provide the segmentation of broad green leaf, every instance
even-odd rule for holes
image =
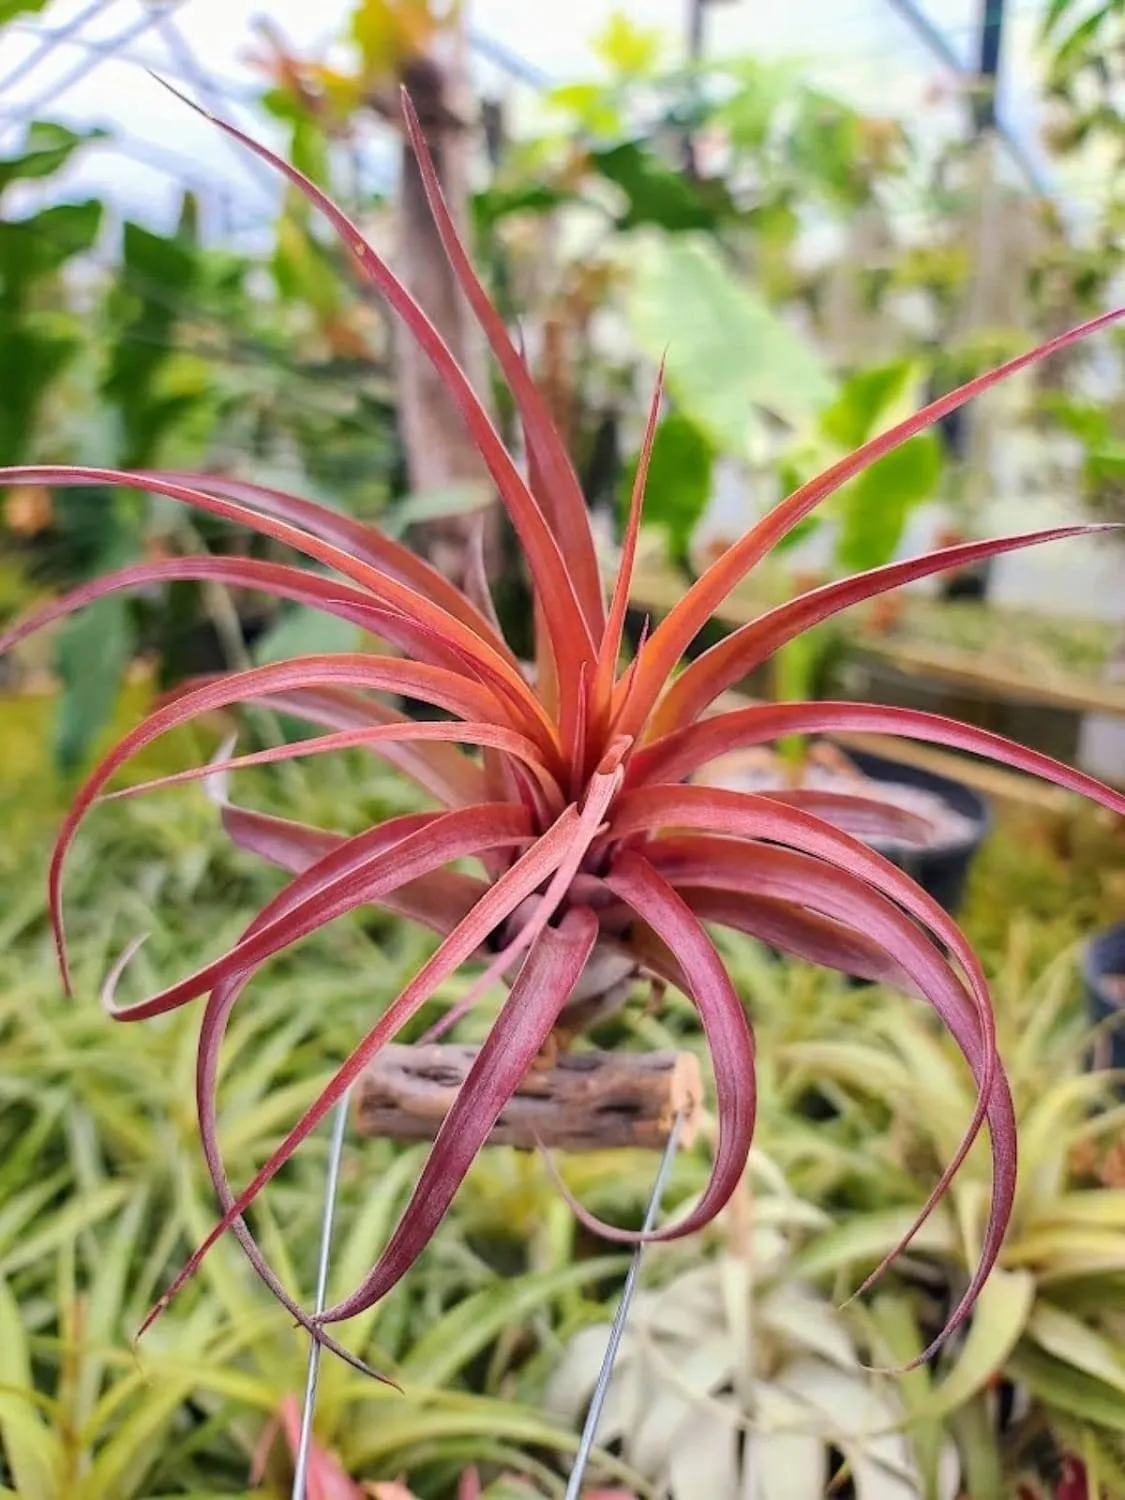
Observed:
[[[672,233],[713,230],[720,219],[733,215],[734,206],[724,186],[716,180],[693,181],[669,169],[645,142],[629,141],[590,152],[587,158],[590,169],[622,191],[628,205],[616,223],[624,230],[650,225]]]
[[[793,1266],[796,1275],[817,1276],[853,1267],[876,1264],[889,1253],[909,1229],[915,1216],[914,1209],[903,1208],[856,1216],[812,1240],[808,1246],[794,1257]],[[947,1215],[939,1207],[922,1226],[912,1242],[913,1248],[924,1253],[958,1256],[959,1238]]]
[[[635,341],[655,362],[667,355],[667,385],[685,414],[698,424],[718,447],[743,457],[752,457],[763,411],[797,427],[814,415],[835,393],[823,362],[809,343],[774,314],[756,292],[730,269],[710,243],[685,236],[659,237],[636,249],[628,313]]]
[[[538,1274],[533,1273],[512,1281],[502,1281],[460,1302],[425,1334],[399,1365],[401,1380],[430,1386],[444,1385],[506,1326],[514,1325],[567,1290],[622,1270],[626,1261],[621,1257],[601,1257]]]
[[[776,651],[771,660],[773,696],[782,701],[806,701],[817,696],[818,679],[832,643],[831,630],[812,628],[793,638]],[[784,736],[778,743],[778,753],[788,766],[802,765],[807,746],[806,736]],[[862,1086],[869,1087],[873,1080],[868,1076]]]
[[[996,1422],[993,1406],[982,1397],[954,1412],[949,1419],[949,1426],[956,1442],[964,1473],[965,1491],[974,1500],[1010,1500],[1001,1465],[1000,1449],[996,1439]]]
[[[1091,1109],[1101,1107],[1105,1098],[1105,1077],[1097,1073],[1086,1073],[1059,1082],[1033,1103],[1020,1122],[1021,1173],[1017,1185],[1016,1216],[1034,1210],[1033,1206],[1045,1200],[1057,1202],[1065,1183],[1065,1153],[1077,1124]]]
[[[1085,61],[1084,54],[1094,50],[1089,45],[1097,40],[1104,26],[1111,21],[1117,11],[1117,6],[1110,0],[1084,17],[1058,45],[1051,62],[1051,72],[1056,76],[1064,74],[1068,68]],[[1104,42],[1098,39],[1098,46],[1104,46]]]
[[[80,349],[80,339],[76,331],[66,331],[57,321],[13,316],[0,307],[0,387],[5,393],[0,408],[0,463],[15,464],[34,454],[36,426],[41,408],[55,382]]]
[[[134,644],[128,597],[118,594],[101,598],[67,622],[60,635],[56,650],[56,666],[63,686],[54,736],[54,761],[65,772],[80,767],[92,742],[110,721]]]
[[[362,57],[365,71],[370,80],[397,74],[406,59],[424,54],[439,23],[438,18],[442,8],[432,0],[360,0],[352,15],[350,31]]]
[[[1101,1230],[1072,1226],[1036,1228],[1012,1235],[1004,1250],[1004,1261],[1008,1266],[1034,1266],[1040,1283],[1125,1270],[1125,1239],[1120,1230]]]
[[[59,1491],[63,1457],[49,1428],[34,1405],[15,1392],[21,1389],[31,1392],[33,1387],[30,1352],[23,1328],[20,1308],[6,1281],[0,1280],[0,1439],[21,1500],[54,1500]]]
[[[889,425],[892,408],[901,401],[902,396],[917,374],[917,363],[910,359],[859,371],[845,380],[836,398],[820,415],[820,428],[825,437],[846,451],[857,448],[870,438],[877,427]]]
[[[1112,437],[1112,425],[1109,413],[1102,405],[1087,401],[1080,401],[1057,392],[1048,392],[1040,399],[1046,412],[1088,447],[1095,447],[1109,442]]]
[[[361,633],[359,627],[352,623],[308,606],[298,605],[285,610],[279,621],[254,644],[253,657],[256,664],[278,662],[301,655],[324,652],[346,652],[358,649]]]
[[[328,189],[331,185],[328,140],[319,120],[306,112],[298,112],[293,120],[289,151],[289,159],[293,165],[321,187]],[[285,216],[277,224],[279,233]]]
[[[739,60],[729,69],[740,85],[730,97],[717,106],[714,123],[729,134],[732,144],[745,150],[757,152],[765,146],[773,129],[778,111],[793,97],[794,89],[800,85],[792,64],[763,63],[755,59]]]
[[[102,221],[102,207],[95,199],[78,202],[52,205],[29,217],[0,223],[0,309],[12,312],[25,310],[27,294],[36,281],[55,275],[71,259],[90,250],[96,241]]]
[[[1042,1204],[1036,1218],[1036,1224],[1044,1227],[1069,1224],[1090,1228],[1125,1230],[1125,1191],[1118,1189],[1092,1189],[1061,1194]]]
[[[802,178],[813,192],[819,191],[831,200],[850,206],[859,205],[867,196],[865,184],[856,171],[856,163],[861,157],[861,121],[857,112],[839,100],[817,90],[805,88],[798,94],[796,118],[787,136],[787,152],[792,169]]]
[[[532,182],[524,183],[520,182],[510,187],[492,186],[474,195],[472,202],[472,213],[478,231],[483,232],[510,215],[522,213],[546,213],[573,199],[573,195],[545,184]]]
[[[858,1042],[828,1040],[795,1043],[784,1047],[783,1056],[787,1062],[806,1068],[813,1075],[827,1075],[872,1095],[883,1097],[890,1103],[913,1091],[914,1084],[910,1073],[898,1058],[884,1049],[866,1046]],[[777,695],[786,699],[807,696],[802,681],[793,690],[786,683],[786,691]]]
[[[102,386],[103,394],[120,415],[123,443],[118,459],[122,467],[141,467],[159,462],[161,445],[190,403],[180,399],[169,403],[160,383],[161,372],[174,356],[176,322],[191,315],[191,299],[199,278],[199,254],[184,237],[158,235],[130,221],[124,225],[121,274],[108,303],[114,326],[107,371]]]
[[[671,412],[662,419],[655,433],[645,491],[643,518],[644,524],[662,527],[666,534],[670,551],[675,559],[683,562],[687,558],[691,539],[711,497],[715,453],[712,444],[699,426],[683,413]],[[635,458],[623,476],[619,490],[619,511],[627,516],[637,465]]]
[[[836,547],[839,564],[848,572],[861,572],[891,562],[901,541],[909,515],[914,508],[934,495],[942,470],[942,448],[934,432],[918,434],[877,461],[837,494],[835,509],[840,517],[840,532]]]
[[[1077,6],[1080,0],[1048,0],[1041,22],[1041,33],[1044,38],[1048,37],[1061,19],[1065,16],[1066,12]]]
[[[1008,1363],[1008,1373],[1013,1380],[1023,1383],[1042,1402],[1082,1421],[1125,1435],[1125,1394],[1026,1342],[1012,1356]]]
[[[391,536],[402,536],[411,526],[477,513],[488,507],[493,501],[493,493],[487,485],[473,482],[466,482],[410,495],[395,503],[384,519],[383,528]]]
[[[574,1433],[559,1428],[525,1407],[488,1398],[441,1396],[432,1405],[404,1407],[400,1397],[371,1402],[363,1429],[349,1446],[349,1459],[356,1468],[382,1463],[393,1464],[394,1456],[409,1446],[460,1437],[473,1438],[485,1433],[490,1437],[572,1454],[579,1441]],[[597,1463],[613,1472],[628,1472],[622,1463],[600,1453]],[[411,1390],[408,1394],[420,1397],[421,1393]]]
[[[975,1308],[967,1339],[948,1375],[936,1385],[924,1409],[926,1417],[934,1419],[948,1414],[965,1405],[1000,1372],[1025,1330],[1035,1300],[1035,1279],[1028,1271],[1005,1271],[996,1267],[986,1282]]]
[[[63,166],[77,149],[85,143],[105,137],[106,132],[100,129],[84,132],[76,132],[59,123],[47,121],[33,121],[28,127],[21,154],[0,159],[0,194],[11,183],[18,180],[40,179],[51,176]],[[43,8],[45,0],[0,0],[0,26],[22,13],[37,12]]]
[[[287,211],[277,221],[276,240],[272,264],[273,273],[282,295],[295,301],[306,303],[323,321],[338,315],[342,305],[340,279],[329,257],[310,233],[302,217],[297,212]]]

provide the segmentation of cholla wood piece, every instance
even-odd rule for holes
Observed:
[[[570,1151],[631,1147],[663,1149],[679,1114],[679,1143],[688,1146],[697,1133],[703,1092],[699,1060],[691,1053],[632,1053],[585,1051],[560,1053],[552,1063],[534,1066],[503,1110],[489,1138],[489,1144],[532,1148],[537,1144]],[[408,1141],[433,1140],[478,1051],[474,1046],[437,1044],[386,1046],[357,1081],[355,1108],[358,1134]]]

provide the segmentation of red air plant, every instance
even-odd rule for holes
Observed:
[[[469,564],[464,592],[378,529],[277,490],[210,475],[41,467],[0,469],[0,485],[130,485],[246,526],[302,554],[325,572],[246,558],[203,556],[140,563],[82,587],[14,626],[0,648],[106,594],[170,580],[207,579],[307,604],[366,628],[397,652],[315,655],[206,680],[158,707],[102,760],[78,792],[52,854],[49,901],[66,979],[61,890],[65,858],[86,812],[124,762],[167,730],[232,704],[264,704],[330,731],[318,737],[182,773],[149,786],[350,746],[366,746],[422,785],[438,809],[391,819],[351,838],[226,804],[221,817],[231,839],[294,875],[225,955],[142,1002],[111,1010],[117,1021],[140,1021],[204,998],[196,1080],[202,1145],[225,1214],[161,1303],[162,1307],[222,1232],[232,1228],[272,1291],[316,1337],[386,1295],[424,1248],[505,1104],[555,1029],[575,1031],[599,1000],[641,974],[678,986],[696,1004],[714,1069],[719,1131],[710,1181],[690,1212],[648,1238],[685,1237],[715,1219],[744,1172],[755,1121],[755,1050],[744,1008],[706,929],[720,923],[833,969],[890,983],[930,1003],[948,1027],[976,1080],[980,1098],[961,1144],[918,1218],[931,1211],[985,1123],[991,1139],[994,1191],[980,1262],[942,1337],[965,1320],[997,1255],[1013,1203],[1017,1134],[983,970],[955,922],[909,878],[856,835],[903,832],[905,814],[859,797],[798,788],[763,796],[689,783],[687,778],[720,754],[790,735],[858,731],[894,734],[987,755],[1125,813],[1125,798],[1082,773],[993,735],[928,713],[845,702],[795,702],[713,713],[714,700],[791,639],[848,606],[914,580],[1027,546],[1102,528],[1074,526],[955,546],[809,591],[739,628],[676,675],[683,653],[741,578],[824,499],[874,461],[993,384],[1113,321],[1118,311],[1092,321],[946,395],[802,486],[717,558],[623,665],[623,628],[659,395],[653,399],[618,572],[607,603],[580,484],[543,399],[458,239],[409,103],[405,114],[445,252],[499,364],[522,420],[527,458],[525,476],[432,324],[346,216],[296,170],[228,124],[215,123],[286,176],[324,215],[440,373],[474,439],[521,545],[534,594],[537,656],[533,678],[509,648],[496,622],[480,558]],[[511,972],[511,991],[433,1145],[409,1204],[376,1265],[351,1294],[313,1319],[299,1309],[262,1259],[241,1214],[370,1062],[457,968],[484,960],[483,984]],[[441,943],[242,1192],[229,1186],[215,1135],[216,1062],[233,1006],[266,960],[343,914],[372,903],[433,928]],[[385,704],[381,693],[429,703],[449,717],[416,723]],[[590,1220],[606,1237],[627,1243],[637,1236]],[[446,868],[468,858],[480,862],[478,877]],[[105,985],[109,1006],[124,958]]]

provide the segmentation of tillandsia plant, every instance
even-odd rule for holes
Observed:
[[[436,368],[476,444],[522,548],[535,598],[536,664],[528,671],[497,628],[482,561],[469,561],[462,589],[376,529],[296,496],[214,475],[41,466],[0,469],[0,485],[120,485],[151,492],[274,538],[326,572],[251,558],[195,556],[140,563],[85,585],[21,621],[0,642],[0,649],[104,596],[162,581],[203,578],[300,602],[359,625],[393,650],[311,655],[202,681],[160,704],[103,758],[77,792],[52,854],[48,889],[64,982],[69,984],[61,895],[66,858],[84,817],[127,760],[168,730],[230,705],[264,704],[329,732],[150,781],[131,792],[357,745],[390,759],[440,804],[435,810],[391,818],[350,838],[222,802],[222,818],[231,839],[294,875],[224,955],[141,1002],[118,1007],[113,998],[128,952],[107,979],[102,999],[118,1022],[141,1021],[205,998],[198,1051],[197,1101],[202,1144],[224,1215],[150,1316],[154,1318],[223,1231],[234,1230],[263,1279],[305,1328],[335,1349],[327,1327],[368,1308],[403,1276],[432,1236],[495,1120],[553,1033],[576,1034],[642,974],[680,987],[696,1005],[713,1066],[719,1128],[709,1181],[689,1212],[646,1238],[685,1237],[714,1220],[743,1176],[755,1122],[755,1053],[745,1010],[706,927],[720,923],[845,973],[886,981],[929,1002],[950,1030],[973,1076],[978,1100],[962,1140],[919,1217],[932,1210],[985,1124],[991,1137],[992,1202],[979,1262],[941,1337],[965,1320],[998,1254],[1016,1188],[1014,1107],[997,1050],[988,986],[979,961],[948,914],[858,835],[903,833],[906,813],[856,797],[798,788],[761,796],[691,783],[690,776],[716,755],[793,734],[860,730],[903,735],[993,757],[1125,813],[1125,796],[1062,764],[981,730],[921,712],[844,702],[793,702],[714,713],[716,698],[793,638],[850,605],[929,574],[1099,527],[1071,526],[955,546],[815,589],[741,627],[676,675],[683,653],[745,574],[840,485],[989,386],[1108,324],[1125,310],[1112,311],[966,384],[849,454],[793,493],[719,556],[624,663],[622,634],[660,389],[653,399],[618,571],[607,600],[579,482],[543,399],[459,241],[408,99],[403,106],[437,228],[454,273],[485,333],[523,422],[527,472],[504,445],[467,379],[424,313],[348,218],[301,173],[228,123],[214,122],[285,176],[326,216],[360,271],[375,284]],[[455,1014],[498,977],[511,975],[510,992],[435,1140],[405,1212],[376,1264],[352,1293],[314,1318],[303,1312],[265,1262],[243,1218],[248,1206],[371,1061],[456,969],[474,960],[486,966]],[[373,903],[434,929],[441,942],[244,1189],[228,1182],[216,1135],[216,1070],[232,1009],[266,961],[337,917]],[[415,722],[380,699],[389,694],[438,708],[448,717]],[[608,1239],[631,1243],[637,1235],[594,1219],[576,1203],[575,1212]],[[447,866],[477,860],[481,875]]]

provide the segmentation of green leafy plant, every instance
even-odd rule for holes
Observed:
[[[1115,320],[1114,311],[994,370],[893,426],[801,486],[722,555],[693,585],[627,664],[619,660],[647,463],[639,465],[623,560],[607,607],[585,505],[572,467],[540,393],[472,268],[441,195],[411,107],[406,118],[444,250],[509,384],[527,435],[530,477],[524,479],[446,344],[354,224],[299,172],[228,124],[221,127],[285,175],[325,216],[429,358],[466,423],[524,551],[533,587],[537,661],[533,680],[494,626],[483,569],[470,567],[464,591],[375,529],[276,489],[210,476],[37,466],[0,470],[0,484],[113,485],[156,493],[284,543],[335,575],[252,558],[179,558],[130,566],[50,604],[6,633],[2,648],[94,601],[155,581],[208,578],[302,603],[364,626],[399,653],[321,654],[233,673],[175,694],[105,756],[77,793],[53,854],[49,897],[65,978],[70,981],[62,919],[62,879],[76,831],[119,767],[166,731],[237,703],[264,704],[330,729],[328,734],[160,778],[141,787],[211,777],[229,837],[295,876],[218,959],[138,1002],[118,1006],[114,993],[132,949],[115,965],[103,995],[118,1023],[165,1016],[204,996],[195,1087],[203,1149],[224,1214],[154,1310],[153,1318],[230,1228],[260,1275],[299,1323],[354,1363],[354,1355],[326,1330],[375,1307],[421,1254],[506,1102],[551,1034],[633,974],[650,973],[683,989],[697,1006],[714,1070],[720,1124],[711,1178],[689,1212],[651,1237],[682,1238],[712,1221],[742,1179],[755,1123],[755,1052],[744,1009],[704,923],[732,926],[845,971],[881,977],[926,998],[951,1031],[978,1089],[963,1136],[917,1219],[925,1220],[988,1122],[993,1166],[991,1206],[977,1266],[936,1341],[964,1322],[998,1256],[1015,1197],[1015,1125],[983,969],[954,922],[904,873],[853,836],[853,831],[902,830],[902,812],[855,798],[798,789],[764,797],[684,783],[716,754],[790,734],[861,728],[983,752],[1125,812],[1125,798],[1087,776],[987,733],[910,711],[842,703],[787,703],[705,716],[717,697],[756,664],[835,611],[913,579],[1085,529],[1071,527],[955,547],[869,572],[802,596],[725,639],[676,677],[680,657],[731,589],[822,500],[983,389]],[[485,969],[445,1020],[451,1024],[494,980],[515,970],[510,993],[433,1145],[403,1216],[374,1267],[322,1314],[310,1319],[284,1285],[242,1215],[383,1046],[424,1007],[450,975],[475,958]],[[223,1042],[245,989],[269,959],[348,911],[379,904],[438,932],[439,947],[374,1023],[244,1189],[232,1187],[219,1149],[215,1098]],[[445,808],[387,819],[352,837],[230,804],[219,774],[349,746],[387,755]],[[413,721],[371,695],[383,692],[430,704],[452,717]],[[577,1209],[581,1218],[611,1240],[638,1238]],[[477,859],[482,875],[447,865]]]
[[[1078,440],[1082,447],[1081,480],[1085,501],[1091,513],[1101,519],[1119,521],[1125,512],[1125,446],[1117,437],[1116,412],[1089,400],[1053,394],[1042,398],[1046,411],[1065,430]]]
[[[1021,1147],[1021,1178],[1005,1243],[961,1348],[947,1350],[933,1372],[903,1384],[914,1424],[951,1429],[964,1447],[974,1498],[996,1500],[1013,1493],[1026,1460],[1019,1438],[1040,1423],[1115,1487],[1125,1479],[1121,1458],[1125,1421],[1125,1369],[1118,1351],[1117,1289],[1125,1272],[1119,1228],[1125,1217],[1120,1155],[1114,1148],[1123,1113],[1104,1074],[1086,1072],[1081,1064],[1089,1040],[1072,1004],[1070,955],[1055,960],[1034,983],[1027,980],[1028,935],[1016,931],[995,983],[1004,1004],[999,1029],[1015,1103]],[[795,1259],[800,1274],[832,1279],[836,1291],[853,1271],[878,1263],[914,1210],[913,1176],[927,1158],[941,1158],[953,1134],[949,1123],[968,1102],[959,1068],[917,1010],[889,999],[870,1010],[863,1040],[825,1023],[822,1036],[784,1045],[785,1066],[828,1084],[841,1112],[840,1135],[860,1140],[874,1206],[842,1215],[834,1226],[816,1234]],[[874,1298],[869,1325],[886,1361],[907,1363],[924,1345],[946,1299],[956,1300],[975,1259],[986,1211],[988,1169],[975,1152],[897,1275],[898,1287]],[[1008,1436],[986,1463],[974,1433],[995,1434],[990,1409],[1002,1378],[1029,1392],[1033,1413]]]
[[[788,1194],[775,1180],[748,1199],[745,1212],[750,1225],[745,1246],[673,1275],[656,1288],[639,1293],[630,1314],[600,1432],[603,1442],[620,1443],[622,1455],[663,1494],[685,1500],[703,1491],[719,1500],[732,1500],[749,1493],[767,1500],[820,1500],[846,1479],[858,1500],[921,1494],[924,1485],[907,1433],[905,1408],[893,1384],[873,1378],[846,1318],[815,1286],[792,1271],[794,1245],[826,1216]],[[572,1420],[580,1416],[594,1386],[608,1329],[596,1324],[575,1335],[564,1353],[547,1394],[552,1408]],[[958,1471],[951,1443],[934,1452],[937,1497],[958,1494]]]
[[[0,225],[0,379],[8,393],[0,417],[0,455],[6,463],[20,462],[30,455],[37,418],[54,384],[82,347],[82,323],[59,293],[59,276],[69,261],[91,248],[101,227],[101,205],[92,200],[53,205],[21,218],[12,218],[6,210]],[[20,153],[0,160],[0,206],[14,184],[45,179],[63,168],[78,150],[101,132],[81,134],[51,122],[32,122]]]
[[[831,577],[888,566],[897,552],[912,511],[934,496],[942,474],[942,451],[936,432],[926,429],[890,451],[841,488],[819,518],[819,531],[828,528],[831,537],[829,571]],[[900,360],[857,372],[845,381],[835,399],[819,413],[814,442],[806,443],[782,462],[784,483],[794,484],[832,458],[867,442],[913,405],[922,374],[917,360]],[[790,641],[774,658],[774,694],[783,700],[815,697],[823,669],[836,644],[831,623]],[[782,748],[799,765],[807,747],[797,738]]]
[[[0,1485],[43,1500],[150,1500],[170,1494],[242,1494],[264,1434],[303,1386],[306,1349],[259,1287],[235,1244],[220,1247],[187,1294],[138,1351],[128,1339],[159,1286],[208,1227],[210,1189],[189,1110],[195,1037],[187,1012],[142,1032],[108,1027],[58,994],[42,892],[26,888],[19,856],[0,866],[0,1041],[9,1065],[0,1092],[0,1315],[5,1328],[0,1397]],[[357,1485],[409,1474],[425,1494],[446,1492],[447,1474],[475,1462],[486,1480],[501,1470],[530,1478],[534,1494],[555,1493],[574,1437],[536,1413],[538,1381],[525,1356],[539,1341],[549,1350],[624,1267],[621,1254],[536,1261],[531,1234],[514,1243],[500,1270],[472,1248],[467,1232],[451,1236],[404,1289],[345,1330],[349,1347],[395,1372],[411,1393],[405,1401],[341,1365],[325,1367],[316,1416],[320,1445]],[[356,990],[356,973],[378,973],[388,995],[423,960],[428,944],[417,930],[396,931],[376,917],[309,947],[235,1019],[219,1089],[219,1124],[233,1171],[249,1174],[278,1141],[289,1113],[311,1098],[375,994],[371,982]],[[271,872],[231,847],[204,807],[153,823],[152,808],[139,801],[117,809],[108,866],[80,856],[71,872],[71,923],[76,979],[83,988],[95,983],[116,938],[161,906],[148,946],[165,963],[245,924],[272,886]],[[386,1239],[420,1164],[420,1152],[374,1142],[350,1146],[341,1185],[334,1250],[334,1290],[346,1291]],[[315,1148],[295,1165],[256,1227],[290,1286],[311,1286],[324,1158]],[[391,772],[342,766],[302,810],[315,816],[320,795],[358,808],[382,786],[394,807],[403,789]],[[287,1465],[279,1442],[268,1455],[269,1493],[287,1493]],[[580,1160],[565,1169],[572,1190],[586,1190]]]

